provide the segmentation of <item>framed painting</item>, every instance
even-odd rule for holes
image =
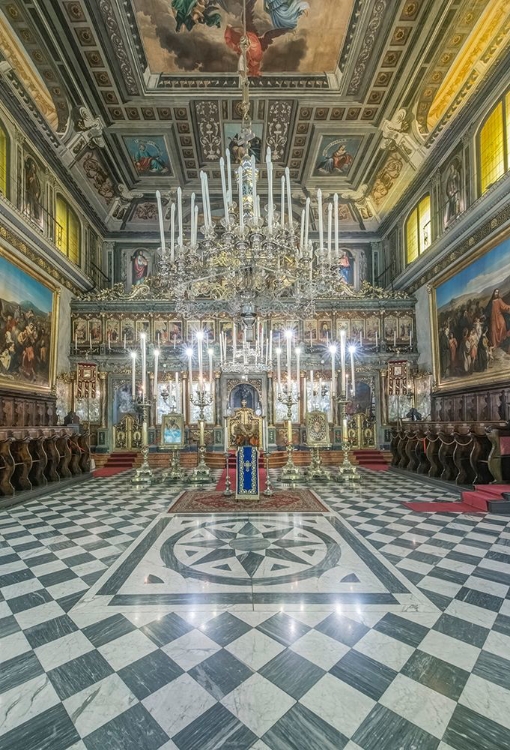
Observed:
[[[385,315],[384,320],[384,337],[386,341],[391,341],[396,343],[398,336],[398,319],[396,315],[391,314],[389,315]]]
[[[318,320],[318,338],[319,342],[328,345],[333,339],[333,328],[331,319],[322,318]]]
[[[113,347],[120,346],[122,343],[120,332],[120,320],[115,318],[111,318],[106,321],[106,341],[109,347]]]
[[[156,346],[164,346],[170,343],[169,338],[169,333],[168,320],[165,318],[154,318],[154,337]]]
[[[368,341],[372,343],[379,342],[381,334],[381,324],[380,317],[375,315],[369,315],[366,319],[365,332],[365,336]]]
[[[138,136],[124,136],[124,142],[132,162],[137,175],[141,177],[155,177],[167,175],[171,173],[170,160],[166,143],[163,135],[155,135],[150,137]]]
[[[350,332],[352,341],[356,344],[362,345],[365,338],[365,320],[362,318],[353,319],[351,321],[351,325]]]
[[[229,320],[225,321],[225,320],[221,321],[220,319],[219,324],[219,335],[224,334],[227,346],[231,346],[233,343],[233,321]]]
[[[305,319],[303,323],[303,336],[305,344],[312,346],[317,343],[318,337],[318,321],[315,319]]]
[[[135,323],[134,319],[130,318],[126,318],[121,321],[121,334],[123,343],[126,347],[134,344],[136,340],[135,327]]]
[[[196,340],[196,336],[199,331],[202,331],[204,335],[204,340],[205,344],[215,342],[215,320],[191,320],[187,322],[187,338],[189,341]]]
[[[413,317],[410,315],[401,315],[398,319],[397,336],[397,340],[400,342],[411,343],[413,336]]]
[[[340,341],[341,331],[344,329],[347,340],[350,335],[350,320],[346,319],[336,319],[336,337],[338,341]]]
[[[176,450],[184,447],[184,417],[180,414],[165,414],[162,416],[161,431],[161,447],[168,448]]]
[[[136,339],[138,342],[140,338],[140,334],[145,333],[147,342],[151,341],[150,340],[150,320],[146,319],[137,319],[135,326]]]
[[[510,236],[506,235],[485,248],[471,260],[466,262],[452,274],[448,274],[437,280],[432,290],[431,325],[433,334],[434,368],[435,379],[440,387],[488,381],[507,381],[510,375]]]
[[[102,320],[99,318],[91,318],[88,323],[89,340],[93,344],[102,344]]]
[[[168,322],[168,330],[169,342],[174,346],[181,344],[183,341],[183,325],[182,320],[178,319],[170,319]]]
[[[292,331],[294,340],[296,340],[299,336],[299,326],[298,321],[279,318],[274,319],[272,319],[271,324],[273,339],[276,345],[284,346],[286,341],[286,331]]]
[[[87,320],[83,318],[79,317],[73,319],[72,328],[73,341],[75,348],[88,344],[88,338],[87,334],[88,328]]]
[[[58,310],[59,295],[57,287],[46,281],[43,277],[20,261],[15,264],[8,259],[6,251],[0,248],[0,300],[1,310],[0,333],[0,383],[5,387],[31,391],[48,392],[54,387],[55,381]]]

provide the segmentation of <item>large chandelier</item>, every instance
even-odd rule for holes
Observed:
[[[347,285],[339,273],[338,195],[328,204],[326,232],[324,228],[324,209],[321,190],[317,190],[318,242],[310,238],[311,201],[309,196],[302,211],[300,227],[294,220],[289,167],[281,176],[279,202],[275,198],[274,164],[268,147],[265,160],[267,176],[267,204],[262,205],[259,192],[260,172],[254,156],[250,155],[250,144],[254,137],[250,115],[249,81],[247,73],[247,51],[249,46],[245,15],[239,71],[242,94],[242,126],[240,138],[245,154],[239,166],[234,171],[229,149],[220,161],[223,213],[221,220],[213,222],[208,180],[206,172],[200,172],[203,223],[199,227],[199,209],[194,192],[190,200],[190,224],[186,231],[183,222],[183,197],[181,187],[177,192],[177,201],[170,206],[170,242],[168,247],[165,236],[161,195],[157,193],[161,247],[160,275],[162,284],[168,288],[176,303],[176,312],[193,317],[223,311],[246,321],[256,315],[289,314],[310,317],[314,314],[316,299],[345,295]]]

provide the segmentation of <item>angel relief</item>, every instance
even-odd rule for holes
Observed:
[[[275,39],[296,29],[301,16],[308,14],[310,4],[305,0],[263,0],[263,13],[254,10],[258,0],[246,0],[246,33],[249,43],[247,54],[248,75],[256,77],[260,76],[263,57],[265,52]],[[176,32],[180,31],[184,28],[190,31],[197,25],[204,25],[210,27],[222,28],[224,21],[222,10],[232,18],[231,0],[172,0],[172,7],[176,21]],[[243,31],[242,17],[239,16],[239,25],[234,26],[229,23],[225,26],[224,40],[228,48],[240,56]],[[264,31],[263,27],[269,25],[273,28]]]

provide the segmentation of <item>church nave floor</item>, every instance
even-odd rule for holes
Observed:
[[[402,506],[404,500],[455,500],[457,495],[397,474],[364,472],[358,485],[313,485],[330,513],[177,515],[166,513],[180,486],[133,489],[127,475],[101,479],[0,512],[0,750],[286,750],[502,750],[510,745],[510,519],[493,515],[417,514]]]

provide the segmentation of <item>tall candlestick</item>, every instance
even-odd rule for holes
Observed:
[[[177,412],[180,413],[181,411],[181,401],[180,397],[179,378],[179,374],[176,370],[175,375],[175,407]]]
[[[132,380],[131,391],[132,399],[134,400],[135,399],[136,391],[136,358],[137,356],[135,351],[131,352],[132,364]]]
[[[225,167],[225,162],[222,156],[220,159],[220,168],[222,191],[223,202],[224,208],[225,222],[227,229],[229,225],[229,220],[228,199],[226,182]]]
[[[208,351],[209,361],[209,381],[212,388],[213,376],[213,349],[209,347]]]
[[[189,391],[190,395],[192,393],[193,383],[192,359],[193,353],[193,348],[189,347],[186,352],[188,357],[188,361],[189,383]]]
[[[258,219],[258,213],[257,190],[257,176],[255,156],[252,154],[251,161],[252,183],[253,215],[256,222]]]
[[[203,386],[203,351],[202,347],[204,335],[203,336],[203,331],[199,330],[196,335],[197,343],[198,364],[199,368],[199,386],[201,390]]]
[[[227,181],[228,191],[227,197],[229,205],[232,203],[232,178],[231,161],[230,148],[227,148],[226,155],[226,161]]]
[[[154,379],[153,383],[155,400],[156,400],[156,413],[157,415],[158,395],[158,368],[160,351],[156,348],[154,351]]]
[[[340,334],[340,348],[341,370],[341,387],[342,395],[344,396],[346,392],[346,370],[345,365],[346,343],[346,333],[344,329],[341,329]]]
[[[296,362],[296,380],[298,391],[298,395],[299,393],[300,381],[300,361],[301,349],[298,347],[295,348]]]
[[[328,204],[328,234],[327,243],[328,259],[328,263],[331,267],[332,263],[332,220],[333,206],[330,201]]]
[[[289,225],[289,229],[292,231],[293,230],[292,209],[292,197],[290,179],[290,171],[289,167],[286,167],[285,170],[286,189],[287,195],[287,209]]]
[[[335,258],[338,263],[339,257],[339,210],[338,195],[336,192],[334,195],[334,229],[335,251]]]
[[[156,195],[158,210],[159,227],[160,235],[161,252],[163,256],[165,253],[165,240],[164,233],[163,212],[162,207],[161,194],[159,190],[157,190]]]
[[[323,247],[323,210],[322,195],[322,191],[320,188],[317,190],[318,212],[319,234],[319,246],[321,257],[322,261]]]
[[[242,167],[239,167],[238,172],[238,183],[239,205],[239,223],[241,231],[244,231],[244,217],[243,194],[243,174]]]
[[[143,399],[145,402],[146,384],[146,335],[143,331],[140,335],[141,357],[141,363],[142,369],[141,378],[142,380],[141,387]]]
[[[349,349],[350,356],[351,372],[351,385],[352,393],[354,396],[355,392],[355,374],[354,355],[356,350],[354,346],[350,346]]]
[[[183,242],[183,217],[182,194],[182,190],[180,186],[177,191],[178,207],[178,246],[182,248]]]
[[[171,206],[171,262],[174,263],[175,253],[175,203],[172,203]]]
[[[276,351],[277,361],[277,379],[279,388],[281,391],[281,348],[277,347],[275,351]]]

